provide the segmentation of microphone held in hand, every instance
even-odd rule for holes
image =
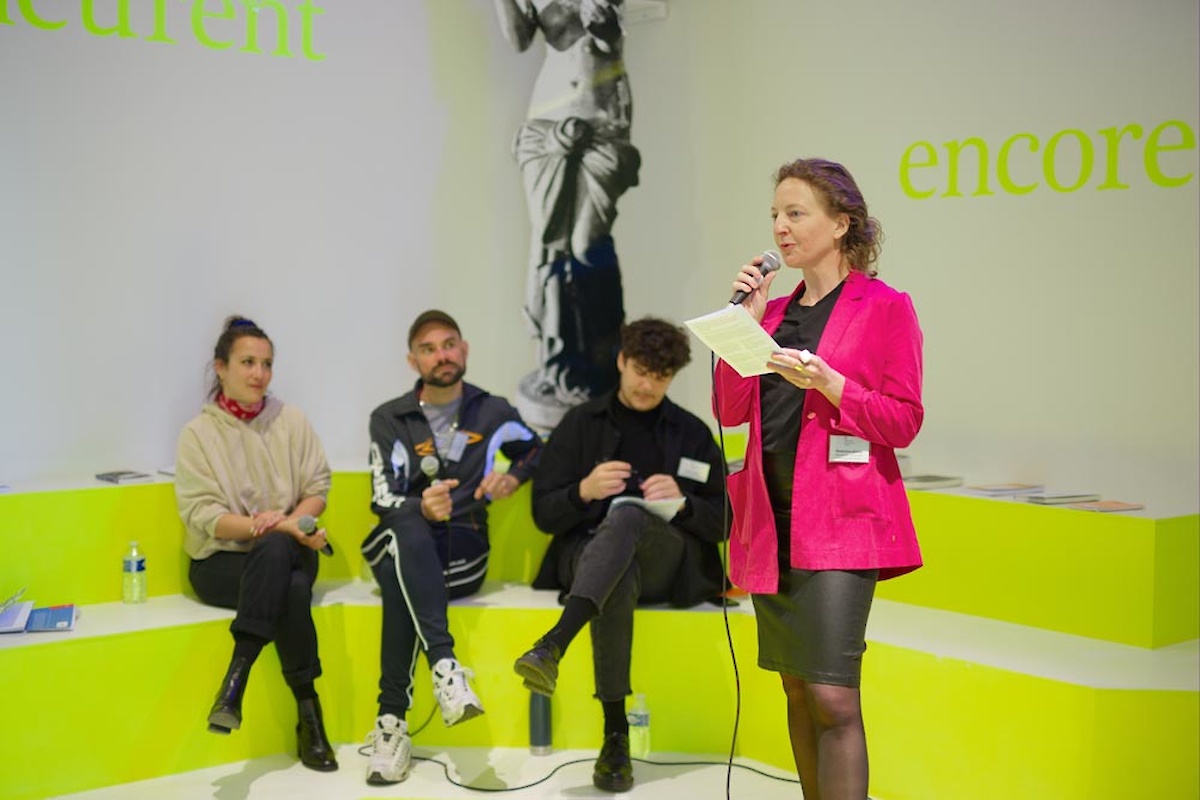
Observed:
[[[421,460],[419,465],[422,472],[430,479],[431,485],[436,485],[438,482],[438,474],[440,470],[440,461],[436,456],[430,455],[426,455]]]
[[[297,521],[297,526],[305,535],[310,536],[316,533],[318,529],[316,519],[310,515],[303,515]],[[333,556],[333,549],[330,543],[327,541],[321,549],[321,552],[329,556]]]
[[[422,458],[419,464],[421,470],[430,480],[431,485],[436,485],[441,481],[438,477],[441,465],[440,459],[432,455],[427,455]],[[477,500],[473,500],[460,508],[455,509],[455,516],[469,516],[483,509],[491,503],[490,498],[486,496]]]
[[[765,277],[768,274],[779,269],[781,265],[780,256],[776,251],[771,250],[763,251],[759,268],[761,275]],[[740,304],[745,300],[749,293],[740,290],[734,293],[730,301],[731,306]]]

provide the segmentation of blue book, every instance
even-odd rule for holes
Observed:
[[[75,615],[75,604],[67,604],[47,607],[36,608],[31,611],[25,627],[26,632],[59,631],[68,631],[74,629]]]

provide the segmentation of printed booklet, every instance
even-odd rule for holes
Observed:
[[[30,614],[25,628],[26,632],[64,631],[73,630],[76,616],[76,608],[74,604],[65,604],[48,607],[35,608]]]

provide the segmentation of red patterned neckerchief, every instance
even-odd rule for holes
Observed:
[[[217,405],[230,414],[240,420],[249,421],[257,417],[262,411],[265,406],[265,399],[248,408],[228,398],[222,393],[218,393],[216,400]]]

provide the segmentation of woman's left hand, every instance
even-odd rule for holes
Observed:
[[[796,387],[802,389],[815,389],[838,405],[840,401],[845,379],[841,373],[831,367],[818,355],[809,353],[805,355],[800,351],[789,348],[784,348],[774,355],[767,365],[774,372]]]
[[[251,518],[252,519],[251,532],[254,537],[260,536],[277,528],[287,517],[285,513],[279,510],[271,510],[253,514]]]

